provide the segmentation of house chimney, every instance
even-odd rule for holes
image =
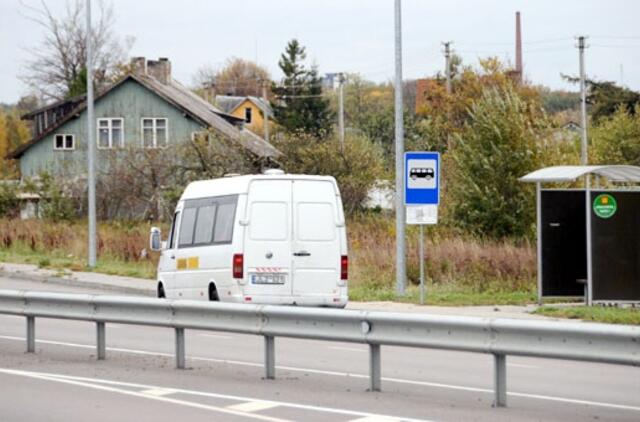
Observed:
[[[147,60],[147,74],[160,82],[164,84],[170,83],[171,79],[171,62],[166,58],[160,58],[157,60]]]
[[[131,66],[131,70],[134,75],[145,75],[146,73],[146,61],[145,57],[133,57],[130,62]]]
[[[204,85],[204,96],[206,101],[212,104],[215,104],[216,96],[216,86],[214,82],[209,82]]]
[[[523,73],[522,50],[521,27],[520,11],[516,12],[516,62],[515,66],[516,76],[519,83],[522,83],[523,79]]]

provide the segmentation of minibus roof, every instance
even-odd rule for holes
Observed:
[[[185,189],[180,199],[185,200],[227,195],[240,194],[247,193],[251,182],[257,180],[301,180],[328,181],[332,183],[337,194],[337,185],[335,179],[330,176],[282,174],[276,175],[247,175],[227,177],[191,182]]]

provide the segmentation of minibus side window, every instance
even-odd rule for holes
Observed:
[[[194,228],[197,210],[197,208],[185,208],[183,212],[181,221],[179,237],[179,241],[178,243],[180,247],[184,246],[188,246],[192,244],[193,240]]]
[[[238,198],[237,194],[224,196],[189,200],[185,201],[180,227],[178,247],[192,247],[221,244],[227,244],[231,243],[233,234],[233,227],[235,219],[235,212]]]
[[[195,227],[195,235],[193,243],[194,245],[202,245],[211,243],[213,235],[214,224],[214,220],[216,213],[217,204],[208,204],[199,207],[198,209]]]
[[[175,213],[172,223],[168,244],[168,249],[173,249],[175,245],[176,231],[178,220],[180,213],[179,211]]]
[[[219,204],[216,218],[214,238],[214,243],[227,242],[232,242],[233,227],[235,216],[236,203]]]

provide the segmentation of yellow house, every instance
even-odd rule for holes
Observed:
[[[269,119],[273,120],[273,112],[269,104],[261,98],[252,96],[235,96],[217,95],[215,98],[215,105],[222,109],[226,113],[245,120],[245,124],[248,129],[255,133],[263,134],[264,126],[264,109]]]

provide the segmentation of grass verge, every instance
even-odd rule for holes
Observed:
[[[156,270],[155,264],[148,262],[126,262],[106,257],[100,257],[95,268],[87,268],[85,259],[73,256],[65,255],[59,251],[54,251],[50,253],[45,253],[37,251],[23,250],[17,248],[9,250],[0,249],[0,262],[7,262],[23,264],[32,264],[44,268],[59,270],[59,276],[66,275],[66,271],[83,271],[101,273],[111,275],[123,276],[150,279],[154,279]]]
[[[461,285],[454,286],[450,285],[444,286],[430,285],[425,288],[425,305],[448,306],[478,306],[501,305],[524,305],[536,302],[536,292],[526,290],[514,291],[489,290],[485,291],[476,291],[467,286]],[[364,285],[357,285],[349,288],[349,296],[352,301],[395,301],[416,304],[420,303],[420,291],[418,287],[412,286],[407,289],[404,297],[397,297],[394,289],[372,287]]]
[[[533,312],[536,314],[553,317],[573,319],[579,319],[588,321],[617,324],[640,325],[640,309],[636,308],[626,308],[595,306],[590,307],[582,306],[562,307],[544,306]]]

